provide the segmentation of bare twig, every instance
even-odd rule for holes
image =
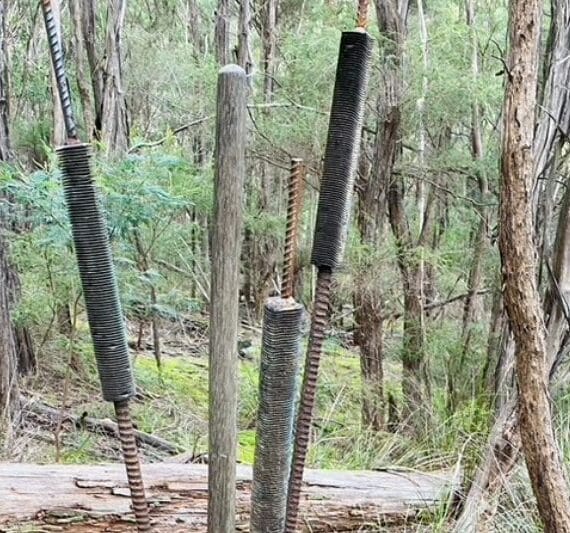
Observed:
[[[291,101],[287,102],[272,102],[253,104],[249,104],[247,109],[257,109],[280,108],[291,108],[291,107],[320,114],[325,116],[330,114],[329,112],[320,110],[319,109],[307,106]]]
[[[213,118],[214,118],[213,114],[193,121],[178,127],[171,131],[171,135],[176,135],[192,127],[203,123]],[[137,151],[143,148],[146,148],[158,146],[164,143],[170,137],[167,135],[156,141],[152,142],[145,142],[139,143],[131,147],[128,151],[129,154]]]
[[[470,295],[470,293],[462,293],[442,301],[432,302],[423,306],[423,310],[425,311],[443,307],[456,302],[460,300],[464,299]],[[385,317],[385,319],[392,320],[397,320],[403,316],[403,312],[395,312]],[[474,295],[482,295],[490,293],[492,289],[486,288],[474,292]]]

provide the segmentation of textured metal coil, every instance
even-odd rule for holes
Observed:
[[[114,404],[123,454],[131,496],[133,511],[135,515],[138,532],[147,532],[152,530],[142,476],[136,440],[130,414],[128,401],[121,401]]]
[[[301,489],[304,469],[311,431],[311,424],[316,395],[319,367],[322,354],[326,330],[330,315],[330,300],[332,277],[331,269],[319,269],[317,281],[308,350],[305,365],[303,382],[295,428],[295,439],[287,499],[287,505],[285,533],[295,533],[299,510]]]
[[[323,170],[311,260],[314,266],[334,269],[340,266],[346,239],[363,119],[373,42],[372,38],[364,31],[343,32],[341,41]]]
[[[252,493],[251,533],[283,533],[285,522],[287,491],[293,443],[294,410],[299,371],[303,307],[291,298],[270,298],[266,304],[264,317],[260,377],[260,396],[258,413]]]
[[[106,226],[102,216],[93,182],[90,164],[91,153],[89,144],[71,144],[59,148],[57,152],[63,177],[64,194],[72,227],[72,232],[90,328],[104,400],[113,402],[126,400],[134,395],[134,385],[123,318]]]
[[[58,93],[62,108],[67,136],[69,139],[77,139],[77,132],[73,114],[71,98],[68,81],[65,71],[65,63],[61,37],[59,33],[56,21],[53,14],[51,0],[41,0],[42,12],[45,24],[50,52],[57,85]]]

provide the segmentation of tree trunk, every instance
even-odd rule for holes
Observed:
[[[504,301],[514,338],[519,389],[519,421],[522,445],[534,492],[546,531],[559,533],[570,532],[570,497],[552,425],[551,410],[548,393],[548,372],[543,317],[536,280],[536,259],[533,239],[532,194],[534,183],[533,141],[535,120],[542,4],[537,0],[514,0],[511,5],[510,35],[511,39],[508,67],[508,79],[505,99],[502,156],[502,174],[500,247],[503,267]]]
[[[9,270],[6,247],[2,234],[0,232],[0,434],[4,433],[9,437],[12,423],[17,414],[19,399],[16,346],[14,341],[13,328],[11,322]]]
[[[382,273],[373,251],[382,241],[385,233],[384,217],[386,204],[385,185],[387,178],[393,167],[395,150],[386,152],[383,145],[377,140],[374,145],[373,165],[367,164],[369,156],[366,151],[367,135],[363,132],[358,181],[357,226],[361,241],[365,248],[358,270],[353,297],[356,328],[354,335],[355,343],[360,347],[360,364],[362,380],[362,416],[364,425],[376,430],[384,429],[385,419],[384,380],[383,373],[384,335],[383,296],[381,287]],[[387,105],[383,105],[384,95],[378,98],[378,131],[385,126]],[[390,144],[394,141],[384,132],[383,139],[386,144]]]
[[[402,384],[404,400],[403,419],[405,426],[413,432],[418,432],[425,424],[430,393],[424,342],[424,309],[422,248],[426,246],[432,234],[435,202],[433,191],[427,192],[424,209],[420,214],[422,221],[417,239],[413,237],[405,209],[403,176],[392,173],[393,162],[384,185],[387,194],[388,216],[396,245],[397,259],[404,290],[404,322],[402,356],[403,366]],[[378,148],[385,161],[395,161],[400,148],[401,129],[400,102],[402,98],[403,84],[401,69],[403,58],[403,45],[407,32],[408,0],[392,0],[388,2],[376,1],[376,6],[380,30],[384,40],[386,60],[382,75],[385,86],[383,92],[385,111],[381,116],[384,123],[378,129]]]
[[[122,61],[122,39],[123,29],[126,12],[126,0],[110,0],[107,15],[106,42],[106,60],[103,78],[104,83],[103,96],[102,127],[102,140],[106,147],[107,153],[112,156],[119,156],[126,153],[129,143],[129,128],[126,99],[123,84]]]
[[[83,19],[80,0],[70,0],[69,5],[73,28],[73,46],[75,54],[75,64],[77,84],[81,102],[83,117],[83,126],[87,133],[87,138],[91,138],[95,132],[95,107],[93,95],[93,87],[90,81],[87,77],[86,70],[88,67],[88,54],[85,46],[86,40],[84,33]]]
[[[238,64],[244,69],[247,75],[251,73],[253,66],[250,37],[251,21],[251,9],[250,0],[241,0],[240,8],[237,59]]]
[[[202,15],[198,4],[200,0],[187,0],[187,13],[186,22],[187,42],[192,42],[194,60],[200,61],[203,56],[205,48],[205,39],[203,34]]]
[[[500,350],[502,345],[503,319],[503,308],[502,295],[498,281],[493,290],[493,296],[491,312],[489,322],[489,327],[486,350],[486,360],[479,379],[479,392],[488,397],[491,405],[495,402],[495,397],[499,390],[497,384],[493,378],[498,363]]]
[[[216,16],[215,32],[216,56],[218,63],[222,66],[230,63],[230,13],[229,0],[218,0]]]
[[[357,223],[362,242],[372,247],[376,246],[384,231],[383,218],[385,214],[387,191],[391,184],[394,165],[401,150],[401,115],[403,46],[407,33],[408,2],[404,0],[392,0],[388,2],[376,1],[376,13],[381,34],[385,39],[381,48],[382,64],[382,85],[377,103],[377,133],[375,142],[372,167],[368,176],[361,174],[358,190],[358,212]],[[365,421],[369,421],[373,426],[383,424],[384,409],[383,388],[383,340],[382,295],[377,284],[381,278],[375,274],[357,283],[355,294],[355,317],[357,325],[356,339],[361,351],[361,366],[364,390],[363,413]],[[364,267],[363,276],[368,269]]]
[[[476,209],[478,218],[473,246],[473,257],[468,278],[468,296],[464,301],[461,340],[461,355],[457,361],[456,355],[450,366],[451,370],[448,382],[453,385],[449,388],[448,403],[448,409],[450,413],[455,412],[461,399],[468,387],[466,387],[464,371],[466,367],[465,363],[470,355],[472,339],[476,322],[475,312],[476,296],[482,284],[484,262],[487,251],[488,240],[487,235],[487,206],[488,186],[485,171],[482,167],[477,173],[479,192]],[[474,85],[477,85],[479,78],[479,54],[477,36],[474,28],[475,22],[475,5],[473,0],[466,0],[465,4],[467,24],[470,30],[471,46],[471,73]],[[473,160],[477,162],[482,161],[484,157],[483,138],[481,130],[481,112],[479,102],[474,101],[472,105],[471,118],[471,149]]]
[[[5,31],[7,11],[7,0],[0,0],[0,7],[0,161],[11,163],[13,156],[11,146],[9,120],[10,120],[9,92],[8,59],[7,45],[5,37]],[[19,374],[26,375],[33,372],[36,367],[36,359],[31,336],[27,328],[12,323],[12,335],[16,350]],[[4,274],[9,305],[12,308],[19,303],[21,295],[21,286],[19,276],[6,257],[5,262],[6,270]],[[9,225],[0,211],[0,232]],[[0,195],[0,201],[4,199]]]
[[[53,531],[73,533],[133,532],[132,514],[122,465],[37,465],[21,464],[0,464],[0,529],[12,531]],[[388,524],[398,529],[415,530],[414,523],[424,514],[434,513],[460,488],[461,478],[451,472],[441,471],[427,474],[411,471],[323,471],[306,469],[300,513],[300,533],[330,533],[334,531],[352,532],[378,530],[378,524]],[[149,500],[161,503],[152,507],[153,533],[205,533],[208,496],[207,466],[199,464],[178,464],[169,462],[142,465]],[[249,531],[252,468],[246,465],[237,465],[236,528],[232,531]]]
[[[97,18],[96,14],[97,6],[97,0],[79,0],[82,28],[82,34],[84,41],[84,47],[86,52],[92,88],[94,112],[94,131],[89,133],[95,138],[99,139],[101,135],[103,104],[103,73],[100,59],[97,53],[98,46],[97,39]]]
[[[244,294],[248,289],[256,320],[262,319],[264,303],[270,292],[277,268],[278,252],[278,241],[275,235],[259,225],[257,229],[246,231],[245,252],[248,264],[245,269],[246,275],[244,279]],[[270,104],[274,100],[275,85],[277,20],[278,0],[265,0],[259,5],[262,55],[262,64],[264,80],[263,85],[263,104]],[[281,181],[276,175],[276,170],[265,161],[261,161],[259,165],[259,172],[255,174],[260,176],[260,185],[252,184],[250,192],[253,201],[251,209],[260,215],[267,214],[275,214],[279,212],[279,205]],[[268,122],[271,112],[271,108],[267,107],[261,110],[262,119]]]
[[[263,56],[262,60],[264,75],[264,95],[266,103],[272,100],[275,86],[276,47],[277,39],[276,40],[278,0],[263,0],[262,5],[262,40]]]
[[[404,399],[403,418],[404,428],[413,433],[418,434],[425,429],[430,413],[430,386],[425,349],[424,307],[423,290],[423,267],[419,252],[425,246],[433,231],[434,199],[433,189],[429,191],[423,216],[424,221],[419,239],[414,243],[404,207],[404,184],[400,176],[392,179],[388,191],[388,208],[390,224],[395,238],[397,260],[402,279],[404,295],[404,316],[402,358],[403,365],[402,388]]]
[[[536,243],[542,258],[550,256],[550,242],[546,237],[552,234],[554,196],[559,187],[559,179],[548,179],[557,165],[558,155],[567,138],[564,133],[568,131],[570,116],[566,88],[570,82],[570,71],[564,61],[570,52],[570,2],[566,0],[555,0],[552,5],[550,32],[546,54],[548,60],[544,61],[545,71],[541,105],[537,107],[538,120],[533,141],[534,167],[534,191]],[[474,482],[467,497],[465,507],[454,530],[458,533],[474,533],[477,529],[477,524],[480,514],[486,506],[485,501],[497,500],[497,494],[504,485],[520,455],[520,444],[516,418],[505,414],[510,409],[514,412],[514,404],[508,397],[514,397],[515,393],[509,385],[511,370],[511,355],[514,349],[503,312],[498,315],[496,332],[500,332],[501,344],[495,382],[503,385],[503,392],[497,396],[496,403],[503,414],[496,419],[487,451],[478,471],[482,474]],[[549,360],[548,365],[554,364],[551,374],[551,380],[556,377],[556,368],[559,364],[565,351],[564,341],[555,348],[553,339],[557,336],[560,340],[560,335],[550,333],[559,329],[551,318],[553,314],[549,310],[548,298],[545,307],[545,316],[549,317],[547,324],[548,330],[546,343]],[[562,286],[567,282],[560,277],[565,271],[557,273],[548,281],[552,286],[551,292],[556,292],[556,284]],[[570,240],[555,243],[553,255],[564,253],[560,249],[570,245]],[[514,459],[506,462],[502,460],[504,447],[508,448]],[[495,464],[498,468],[486,469],[487,464]],[[566,318],[563,318],[564,328],[568,331]],[[550,299],[558,304],[560,300]]]
[[[425,353],[425,333],[423,323],[424,312],[423,308],[422,289],[421,285],[422,281],[420,266],[418,265],[410,269],[401,269],[404,285],[404,314],[402,360],[402,391],[404,402],[402,420],[405,428],[418,435],[425,430],[429,413],[429,402],[430,398]]]
[[[37,359],[31,335],[28,328],[16,323],[12,323],[14,344],[16,348],[18,373],[22,376],[30,375],[36,371],[37,367]],[[7,279],[11,310],[19,304],[21,297],[21,284],[19,275],[11,263],[7,260]],[[1,219],[0,221],[0,229],[3,225]]]
[[[0,161],[11,161],[12,157],[12,152],[9,131],[10,110],[9,103],[9,92],[8,59],[7,46],[5,34],[8,0],[1,0],[0,3]]]

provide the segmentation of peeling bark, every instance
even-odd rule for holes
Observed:
[[[514,338],[519,390],[519,424],[523,451],[540,514],[547,532],[570,532],[570,497],[559,452],[554,435],[548,391],[548,365],[543,317],[537,284],[534,238],[534,223],[532,215],[532,192],[534,181],[533,145],[542,7],[538,0],[513,0],[510,27],[511,41],[508,65],[508,79],[505,99],[502,156],[502,172],[500,248],[502,260],[505,306]]]
[[[534,235],[539,254],[543,261],[550,255],[549,249],[555,250],[554,255],[564,254],[570,244],[570,239],[565,239],[564,243],[559,239],[552,245],[546,237],[552,233],[553,211],[556,191],[559,187],[558,180],[548,179],[556,165],[557,157],[566,138],[569,118],[568,100],[566,95],[567,79],[570,74],[564,60],[570,52],[570,2],[566,0],[553,0],[552,5],[549,45],[546,55],[544,81],[541,104],[538,108],[538,121],[532,145],[535,163],[533,177],[534,229],[543,228],[539,233]],[[497,318],[496,331],[500,333],[501,348],[495,382],[501,381],[503,393],[497,396],[496,403],[500,413],[494,424],[488,448],[466,500],[466,505],[454,530],[458,533],[471,533],[477,531],[477,525],[482,514],[487,508],[487,516],[494,512],[488,503],[495,500],[511,473],[520,456],[520,445],[514,401],[516,394],[509,382],[512,355],[514,348],[503,313]],[[551,307],[554,302],[558,306],[557,299],[547,296],[544,307],[544,315],[547,329],[546,340],[547,369],[554,365],[550,373],[551,383],[559,374],[558,369],[565,366],[563,362],[568,329],[566,318]],[[545,284],[551,286],[549,294],[555,294],[555,284],[565,285],[565,271],[554,271],[553,279],[547,279]],[[514,460],[503,461],[505,455],[500,452],[507,445]],[[565,234],[559,227],[564,223],[560,220],[557,235]],[[491,470],[485,465],[496,465]]]

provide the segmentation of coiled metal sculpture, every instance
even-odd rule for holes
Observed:
[[[251,533],[283,533],[285,522],[287,491],[292,452],[292,442],[295,411],[295,399],[297,394],[304,308],[294,300],[295,275],[298,259],[298,239],[302,210],[304,168],[301,159],[292,159],[288,188],[287,222],[284,251],[281,296],[272,298],[265,304],[260,373],[260,398],[258,410],[256,443],[253,476],[251,526]]]
[[[78,142],[62,47],[50,0],[42,0],[42,8],[56,80],[58,93],[64,116],[68,143],[56,150],[61,168],[65,199],[71,223],[74,245],[87,312],[89,325],[104,399],[114,403],[125,464],[138,531],[143,532],[150,531],[151,527],[139,460],[136,440],[129,410],[129,399],[134,396],[135,390],[125,330],[107,229],[98,201],[92,175],[90,145]]]
[[[318,270],[310,336],[298,415],[296,420],[294,449],[287,502],[286,533],[294,533],[297,525],[302,480],[310,436],[312,417],[316,394],[319,368],[330,312],[330,297],[333,271],[341,265],[347,233],[361,133],[373,40],[362,28],[355,31],[343,33],[341,40],[321,185],[311,261]]]

